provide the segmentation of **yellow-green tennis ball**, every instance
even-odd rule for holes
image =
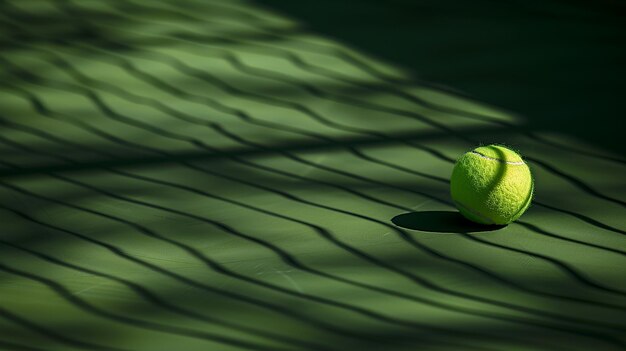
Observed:
[[[534,185],[532,175],[528,166],[519,154],[505,147],[497,145],[481,146],[461,156],[456,162],[451,179],[451,195],[461,214],[472,221],[484,224],[504,225],[516,220],[524,213],[529,206],[533,197]]]

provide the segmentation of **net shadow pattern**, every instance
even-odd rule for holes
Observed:
[[[1,317],[29,333],[75,349],[145,349],[142,339],[153,337],[167,344],[182,338],[191,350],[206,347],[241,349],[376,349],[382,345],[395,349],[497,349],[513,345],[521,349],[572,349],[569,343],[611,349],[623,348],[624,286],[597,273],[590,261],[579,261],[504,238],[460,232],[454,240],[479,249],[486,255],[518,255],[533,261],[528,266],[547,270],[564,285],[546,289],[540,275],[518,277],[477,257],[466,257],[441,245],[450,240],[399,228],[378,213],[412,212],[414,203],[425,202],[450,210],[446,173],[427,171],[428,166],[439,163],[450,169],[456,151],[469,148],[497,132],[519,136],[519,143],[586,157],[619,168],[624,162],[615,157],[563,146],[516,126],[514,119],[496,118],[426,101],[397,87],[421,84],[388,77],[365,62],[335,48],[324,54],[364,72],[357,78],[306,62],[308,51],[281,47],[283,41],[301,32],[275,29],[245,6],[222,3],[195,4],[208,12],[221,8],[215,25],[222,26],[227,14],[233,23],[252,22],[244,34],[204,37],[190,32],[127,38],[108,28],[131,28],[147,19],[211,22],[167,5],[148,6],[125,1],[106,3],[105,10],[67,1],[54,2],[54,13],[80,29],[74,39],[64,31],[58,37],[24,24],[24,20],[50,27],[52,15],[36,16],[5,0],[2,23],[10,29],[4,43],[2,91],[23,103],[23,111],[8,105],[0,120],[5,131],[0,140],[6,152],[21,156],[2,160],[2,186],[6,193],[30,204],[4,202],[2,207],[17,231],[31,233],[33,238],[2,239],[8,256],[20,262],[38,258],[52,275],[3,259],[0,269],[6,277],[32,282],[74,308],[94,321],[138,340],[132,348],[120,339],[93,334],[76,337],[42,324],[18,302],[21,314],[3,304]],[[509,236],[524,231],[537,242],[552,239],[550,248],[557,250],[560,242],[616,265],[626,253],[619,249],[624,231],[616,220],[566,208],[556,199],[545,195],[534,204],[548,217],[604,236],[596,242],[590,237],[573,237],[556,229],[546,229],[546,220],[523,219],[507,228]],[[230,244],[225,247],[247,260],[245,248],[259,259],[290,267],[317,286],[330,288],[312,293],[267,281],[247,269],[210,257],[219,253],[178,238],[175,226],[161,229],[158,223],[131,213],[112,214],[88,199],[161,214],[203,225],[199,233],[220,233]],[[116,235],[82,233],[67,219],[49,218],[48,211],[59,211],[104,228],[111,226],[132,238],[132,247],[155,242],[181,251],[185,258],[198,263],[192,277],[129,253]],[[623,211],[622,189],[612,193],[554,164],[546,154],[526,158],[543,176],[612,212]],[[133,298],[126,306],[98,307],[111,302],[105,297],[82,298],[54,277],[57,267],[102,278],[124,287],[148,308],[132,313]],[[91,267],[88,256],[78,265],[45,248],[50,242],[65,243],[58,234],[101,248],[117,259],[142,267],[156,280],[136,281],[123,276],[128,273],[113,266]],[[299,89],[299,94],[269,86],[239,89],[237,76],[220,77],[222,70],[192,67],[185,51],[193,41],[193,55],[216,57],[244,77],[274,81]],[[288,62],[305,77],[320,76],[321,84],[243,62],[240,45],[261,45],[261,54]],[[337,266],[314,263],[295,242],[272,236],[272,225],[287,224]],[[198,201],[229,206],[228,216],[178,209],[166,199],[148,201],[160,188],[174,203]],[[93,78],[77,67],[86,62],[100,62],[120,70],[127,81]],[[38,122],[41,118],[89,135],[95,142],[73,141],[63,129],[44,129]],[[359,231],[369,231],[380,237],[394,233],[395,240],[368,247],[354,238]],[[51,106],[55,96],[63,109],[75,98],[85,99],[91,107],[87,112],[63,112]],[[467,291],[447,285],[466,275],[487,286],[484,295],[478,286]],[[424,158],[410,164],[395,155],[373,156],[389,146]],[[170,82],[140,65],[149,60],[168,67]],[[400,108],[362,98],[379,94],[403,100]],[[273,119],[255,111],[259,103],[266,111],[289,110],[288,116]],[[176,298],[190,289],[216,304]],[[358,124],[336,106],[348,106],[350,112],[368,111]],[[391,128],[397,120],[411,120],[416,127],[408,132]],[[242,224],[248,215],[269,225],[265,230]],[[268,205],[248,199],[249,194],[280,199]],[[178,107],[194,103],[219,116]],[[111,103],[111,97],[139,107],[126,110]],[[21,61],[25,53],[41,64],[40,70]],[[181,56],[154,51],[173,44]],[[201,189],[199,179],[214,181],[217,189]],[[59,183],[77,193],[75,198],[56,190]],[[396,253],[375,249],[387,243],[399,247]],[[210,283],[224,280],[235,286],[229,290]],[[380,275],[346,270],[352,264]],[[314,161],[311,155],[319,155],[341,163]],[[235,310],[221,309],[220,301],[237,304]],[[189,78],[198,81],[212,93],[203,93]],[[276,322],[278,329],[263,324],[264,317]],[[388,275],[403,283],[384,285]],[[11,349],[28,341],[18,336]],[[492,294],[490,289],[509,292],[511,296]],[[400,317],[388,311],[414,311]],[[341,219],[327,224],[324,214]],[[167,291],[159,290],[160,280],[167,281]],[[196,178],[176,177],[181,170]],[[152,114],[161,114],[164,119],[154,123]],[[329,319],[315,308],[331,311]],[[300,127],[307,120],[319,127]],[[379,188],[401,196],[383,195]],[[152,89],[135,89],[137,82]],[[427,272],[414,269],[421,262]],[[478,121],[467,126],[458,120]],[[238,184],[222,189],[218,184]],[[42,344],[32,339],[34,350]]]

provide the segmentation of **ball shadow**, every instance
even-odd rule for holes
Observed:
[[[401,214],[392,218],[391,222],[397,226],[407,229],[438,233],[470,233],[494,231],[506,227],[506,225],[484,225],[472,222],[462,216],[459,212],[451,211],[423,211],[421,212],[413,212]]]

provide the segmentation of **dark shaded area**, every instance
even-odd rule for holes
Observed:
[[[404,213],[396,216],[391,219],[392,223],[402,228],[436,233],[464,233],[487,232],[501,229],[507,226],[497,225],[483,225],[469,221],[458,212],[446,211],[423,211],[417,212]]]
[[[624,43],[626,6],[621,2],[608,0],[591,2],[559,0],[524,2],[514,0],[466,2],[456,0],[434,1],[413,1],[333,0],[311,1],[259,0],[261,4],[296,18],[313,32],[328,36],[408,69],[422,80],[442,84],[482,101],[519,113],[526,119],[528,130],[553,131],[584,139],[614,152],[621,152],[624,147],[620,129],[610,127],[616,124],[621,113],[621,85],[626,77]]]
[[[572,337],[582,335],[607,345],[624,346],[611,332],[622,329],[609,323],[591,322],[584,319],[457,290],[430,280],[419,272],[376,257],[354,246],[323,225],[230,197],[211,193],[183,183],[166,181],[111,168],[139,164],[139,160],[89,145],[83,145],[60,133],[22,125],[2,116],[1,127],[34,135],[64,147],[82,148],[106,159],[91,163],[76,161],[71,153],[53,149],[42,149],[1,137],[0,143],[25,154],[59,161],[61,166],[24,167],[0,160],[7,169],[0,176],[28,175],[38,173],[108,199],[201,222],[248,244],[264,247],[289,266],[317,277],[406,302],[425,304],[452,312],[537,328],[548,335],[568,334]],[[294,134],[315,138],[317,143],[293,143],[270,146],[252,141],[214,122],[203,123],[169,107],[168,102],[131,93],[125,85],[121,88],[81,76],[70,64],[52,55],[56,66],[68,73],[76,82],[69,83],[15,68],[6,60],[0,58],[7,67],[8,88],[23,94],[41,117],[61,120],[125,147],[150,154],[151,158],[143,158],[143,164],[170,163],[196,171],[207,178],[217,177],[282,197],[287,205],[307,206],[334,212],[352,219],[385,226],[415,250],[416,254],[425,254],[503,285],[531,295],[624,310],[622,306],[595,300],[565,287],[556,292],[548,292],[497,271],[435,249],[412,238],[409,233],[381,220],[337,207],[332,201],[317,202],[259,180],[253,172],[264,172],[285,177],[308,186],[321,184],[373,203],[410,211],[402,205],[388,202],[360,191],[358,186],[295,174],[276,166],[264,166],[248,161],[244,157],[259,154],[276,154],[295,162],[349,178],[354,181],[404,191],[446,204],[447,199],[438,198],[431,190],[416,190],[397,183],[376,180],[350,171],[308,161],[292,152],[329,147],[343,147],[373,165],[388,167],[445,184],[448,180],[370,157],[355,147],[376,142],[401,141],[412,147],[425,150],[447,162],[454,161],[415,140],[426,142],[425,135],[386,135],[382,133],[360,132],[362,137],[338,140],[326,136],[294,129]],[[406,331],[406,335],[386,336],[351,325],[340,328],[306,311],[258,298],[248,291],[240,292],[224,289],[182,275],[126,253],[123,247],[106,243],[80,231],[68,230],[32,216],[40,209],[31,203],[25,213],[4,204],[1,209],[18,217],[35,230],[42,229],[106,249],[119,259],[149,270],[162,279],[173,279],[181,286],[188,286],[225,299],[229,299],[285,317],[323,332],[339,346],[367,343],[370,349],[404,340],[425,345],[444,342],[455,346],[457,338],[463,338],[467,349],[473,339],[500,338],[515,344],[520,341],[505,332],[488,330],[479,324],[459,328],[436,327],[374,312],[370,309],[324,296],[294,291],[232,270],[207,256],[195,247],[187,245],[172,234],[150,229],[151,222],[141,218],[129,220],[83,206],[70,193],[58,198],[40,194],[41,190],[26,189],[1,181],[0,188],[52,207],[69,208],[86,218],[97,217],[128,229],[138,238],[159,241],[183,251],[206,266],[207,271],[313,305],[343,310]],[[278,244],[231,227],[225,223],[163,204],[135,199],[121,189],[110,190],[53,172],[103,168],[101,172],[145,183],[146,187],[155,185],[211,199],[300,225],[349,256],[360,258],[366,264],[385,269],[433,292],[531,315],[552,322],[548,324],[538,319],[521,320],[509,315],[462,307],[341,276],[305,263],[297,255],[290,253],[288,245]],[[25,82],[88,98],[107,120],[144,130],[146,135],[188,142],[194,151],[182,154],[144,146],[71,119],[47,106],[35,93],[21,87]],[[126,316],[128,311],[104,310],[73,294],[66,287],[50,278],[26,272],[8,265],[0,265],[0,270],[8,274],[43,284],[70,303],[87,312],[122,324],[165,333],[255,349],[263,346],[169,325],[163,321],[147,322]],[[99,96],[102,90],[170,115],[184,123],[192,123],[237,142],[242,147],[222,152],[209,142],[181,134],[156,124],[147,123],[124,111],[119,112]],[[54,19],[89,29],[72,35],[72,30],[48,36],[40,27],[31,32],[16,24],[8,27],[17,34],[21,28],[29,36],[24,39],[70,46],[96,41],[99,46],[129,52],[133,47],[114,42],[115,36],[91,27],[86,19],[109,21],[109,17],[60,6],[68,14]],[[130,288],[156,310],[165,310],[198,322],[225,323],[212,315],[179,307],[178,300],[169,301],[160,298],[147,287],[112,274],[102,273],[58,259],[11,241],[2,244],[45,260],[50,264],[101,277]],[[398,215],[392,223],[404,228],[435,232],[467,233],[500,229],[476,225],[467,221],[456,212],[431,211]],[[289,107],[336,129],[352,129],[323,116],[314,114],[304,106],[284,99],[246,92],[223,82],[208,72],[195,71],[162,55],[163,62],[169,62],[183,74],[194,75],[235,95],[260,100],[267,104]],[[580,287],[624,295],[621,291],[600,285],[580,274],[569,263],[530,251],[488,241],[478,236],[469,239],[496,249],[525,255],[542,260],[571,277]],[[118,64],[131,75],[181,99],[204,102],[208,106],[218,106],[213,100],[191,94],[133,66],[131,62],[119,58]],[[245,327],[236,323],[227,326],[234,330],[310,349],[323,350],[316,343]],[[202,167],[190,162],[215,157],[220,156],[246,168],[250,173],[234,175]],[[56,336],[0,309],[1,317],[68,345],[98,350],[94,345],[82,345],[64,336]],[[285,131],[287,127],[257,120],[232,107],[229,112],[254,126]],[[534,225],[525,224],[528,229],[542,235],[568,240]],[[305,85],[314,96],[332,96],[321,88]],[[571,182],[593,195],[600,196],[582,182],[570,177]],[[44,28],[53,24],[44,17],[34,22]],[[588,329],[592,324],[597,330],[606,326],[608,333]],[[22,15],[20,21],[28,22],[28,16]],[[581,245],[590,245],[581,241],[569,241]],[[597,244],[596,249],[611,250]],[[452,135],[454,131],[440,129]],[[557,173],[565,179],[567,174]],[[573,213],[584,220],[585,216]]]

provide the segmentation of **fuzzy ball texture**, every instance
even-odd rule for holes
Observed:
[[[498,145],[481,146],[461,156],[456,162],[451,179],[451,195],[457,207],[463,216],[477,223],[503,225],[510,223],[520,217],[530,205],[533,196],[534,184],[530,170],[519,154],[505,147]]]

